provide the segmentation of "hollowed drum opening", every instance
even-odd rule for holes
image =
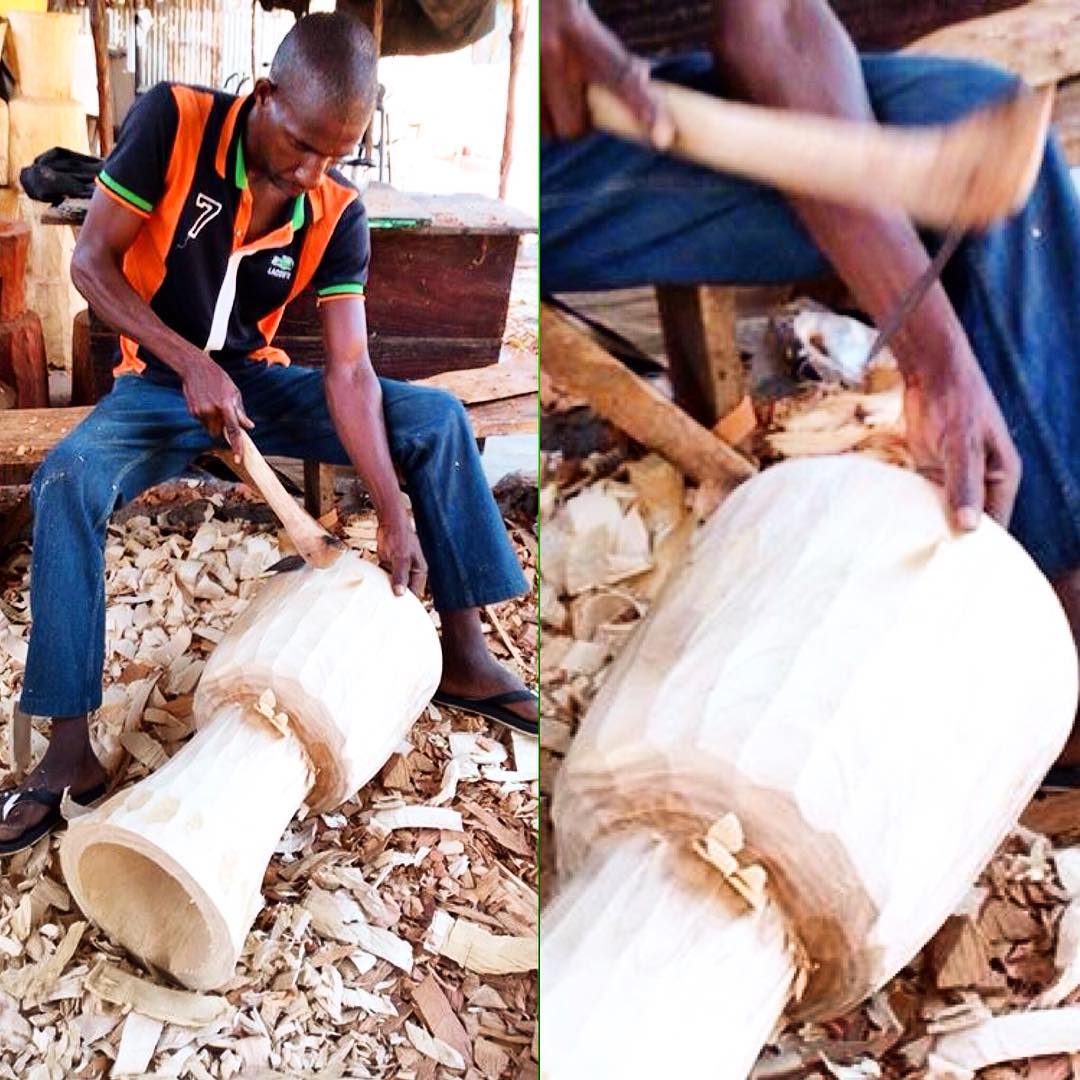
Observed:
[[[87,913],[112,936],[138,957],[168,972],[189,985],[206,988],[214,984],[209,969],[213,966],[211,930],[198,906],[184,887],[173,875],[147,857],[127,847],[112,843],[96,843],[87,847],[79,857],[78,872]]]

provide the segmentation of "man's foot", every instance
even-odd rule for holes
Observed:
[[[3,792],[0,807],[0,846],[16,841],[54,812],[43,802],[26,798],[12,800],[19,792],[33,790],[50,793],[59,797],[67,787],[74,799],[103,787],[108,779],[108,774],[94,754],[90,743],[86,716],[54,719],[51,740],[43,758],[23,782]]]
[[[537,698],[514,672],[498,662],[490,653],[480,627],[479,614],[473,609],[441,613],[442,622],[443,676],[436,697],[444,697],[444,703],[469,710],[535,736],[538,729]],[[518,700],[507,700],[516,693]]]

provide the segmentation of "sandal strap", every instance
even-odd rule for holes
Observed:
[[[59,808],[63,796],[45,789],[31,788],[25,789],[14,789],[0,793],[0,821],[6,820],[11,811],[22,799],[38,803],[50,809]]]
[[[525,701],[538,702],[538,696],[529,689],[519,689],[477,700],[476,705],[500,706]]]

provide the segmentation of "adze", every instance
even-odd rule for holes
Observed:
[[[917,222],[941,228],[981,228],[1020,209],[1028,197],[1041,164],[1053,97],[1052,88],[1017,93],[1005,100],[945,126],[894,127],[731,102],[654,80],[676,130],[670,152],[713,168],[766,183],[782,190],[849,205],[903,209]],[[648,134],[613,93],[596,85],[589,87],[588,98],[594,124],[605,131],[647,143]]]

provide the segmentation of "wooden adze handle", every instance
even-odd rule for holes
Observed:
[[[711,167],[767,183],[782,190],[850,205],[899,208],[927,226],[981,228],[1021,208],[1029,195],[1042,159],[1053,95],[1052,88],[1021,94],[947,126],[890,127],[727,101],[662,82],[654,82],[676,127],[671,152]],[[648,135],[617,97],[603,87],[591,86],[587,94],[595,126],[637,141],[648,142]]]
[[[289,494],[248,435],[241,431],[238,448],[217,452],[219,457],[251,487],[257,490],[279,519],[299,553],[306,562],[318,568],[325,568],[337,560],[343,549],[339,541],[328,532],[300,506]],[[234,459],[236,450],[243,456],[238,464]]]

